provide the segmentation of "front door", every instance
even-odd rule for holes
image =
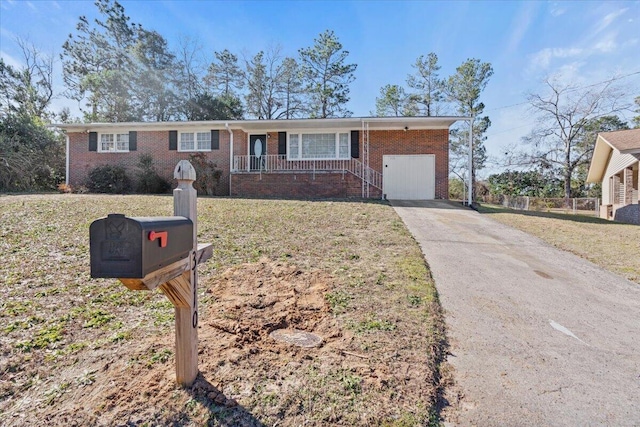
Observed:
[[[267,152],[266,141],[267,140],[266,135],[262,134],[258,135],[250,135],[249,139],[250,161],[250,170],[263,170],[266,163],[266,156]]]

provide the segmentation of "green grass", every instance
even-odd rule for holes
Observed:
[[[533,235],[560,249],[571,252],[617,274],[640,284],[640,256],[638,256],[638,242],[640,242],[640,226],[614,222],[590,216],[566,214],[551,212],[541,212],[519,211],[492,205],[482,205],[478,208],[480,213],[487,215],[498,221]]]

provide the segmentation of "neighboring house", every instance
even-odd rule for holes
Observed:
[[[640,146],[640,129],[634,129],[610,132],[605,132],[598,135],[587,179],[589,183],[602,183],[602,202],[600,208],[600,217],[628,223],[640,224],[640,210],[638,186],[639,178]]]
[[[248,197],[321,198],[342,198],[346,197],[416,199],[448,199],[449,127],[457,121],[469,119],[461,117],[395,117],[391,118],[358,118],[181,122],[62,124],[56,126],[67,133],[67,184],[73,186],[86,185],[89,171],[99,165],[112,164],[122,165],[134,176],[140,154],[151,154],[158,172],[169,179],[177,162],[195,153],[203,153],[223,172],[215,194]]]

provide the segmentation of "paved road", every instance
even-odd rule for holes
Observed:
[[[558,250],[529,235],[494,221],[472,210],[463,209],[444,201],[418,202],[393,201],[392,205],[420,244],[434,277],[446,315],[451,352],[448,360],[455,369],[455,378],[464,395],[458,408],[447,413],[448,425],[509,426],[640,426],[640,286],[621,278],[569,253]]]

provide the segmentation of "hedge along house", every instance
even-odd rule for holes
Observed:
[[[600,207],[600,217],[628,223],[640,224],[639,181],[640,151],[640,129],[627,130],[599,133],[596,142],[587,178],[587,183],[602,183],[602,201]]]
[[[72,186],[86,185],[90,170],[100,165],[120,165],[127,169],[130,176],[134,177],[141,153],[150,155],[159,174],[170,178],[176,163],[200,152],[221,170],[221,178],[214,194],[247,197],[319,198],[342,198],[349,197],[401,199],[448,199],[449,128],[454,122],[470,119],[463,117],[393,117],[389,118],[360,118],[170,122],[151,122],[68,124],[55,125],[67,134],[67,170],[66,183]]]

